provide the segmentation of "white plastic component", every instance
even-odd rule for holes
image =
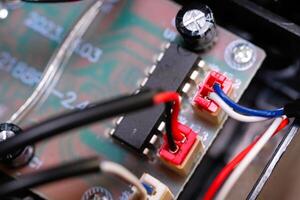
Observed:
[[[145,183],[151,186],[153,189],[154,190],[152,194],[147,194],[148,200],[173,200],[174,198],[173,194],[171,192],[167,186],[152,176],[146,173],[144,173],[140,180],[141,180],[142,183]]]

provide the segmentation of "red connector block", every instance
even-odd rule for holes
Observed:
[[[182,141],[176,141],[177,149],[174,153],[170,150],[168,145],[166,136],[164,136],[164,142],[162,146],[159,151],[159,155],[162,161],[169,167],[180,174],[184,175],[188,174],[193,165],[196,158],[201,152],[203,148],[202,144],[198,136],[193,130],[186,126],[182,124],[178,123],[178,127],[184,138]]]
[[[199,89],[194,97],[193,102],[194,107],[199,115],[201,117],[215,123],[219,123],[222,117],[220,113],[220,109],[218,105],[213,101],[208,98],[209,93],[214,91],[213,90],[213,85],[216,83],[220,84],[223,91],[228,95],[230,95],[232,91],[232,84],[233,86],[232,80],[231,80],[227,77],[215,71],[211,71],[207,76],[204,81],[199,87]]]

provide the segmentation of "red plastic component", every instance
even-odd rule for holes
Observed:
[[[208,94],[213,91],[213,88],[212,88],[215,83],[219,83],[220,84],[223,91],[227,94],[229,93],[232,87],[232,81],[225,76],[215,71],[211,71],[208,75],[204,81],[204,83],[199,86],[199,89],[194,98],[194,102],[197,107],[201,109],[204,109],[209,112],[213,113],[217,111],[219,107],[217,104],[208,98]]]
[[[177,147],[178,145],[178,150],[175,152],[171,152],[168,145],[166,136],[165,138],[164,136],[164,142],[162,146],[159,151],[159,155],[166,160],[175,165],[179,165],[183,162],[193,146],[197,138],[197,135],[193,130],[186,126],[182,124],[178,123],[178,128],[183,135],[185,136],[185,140],[181,141],[176,141]]]

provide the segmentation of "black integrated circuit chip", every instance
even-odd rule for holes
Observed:
[[[148,79],[143,88],[157,89],[161,89],[167,91],[179,91],[179,90],[187,80],[199,61],[199,57],[198,55],[183,48],[176,44],[171,44],[165,52],[163,57],[158,63],[155,69]],[[137,152],[142,153],[147,146],[150,140],[155,132],[154,128],[157,127],[163,118],[164,108],[164,104],[159,106],[153,107],[145,110],[130,114],[126,115],[118,126],[112,136],[117,139],[126,145],[136,150]]]

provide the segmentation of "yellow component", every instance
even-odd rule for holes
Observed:
[[[172,163],[160,157],[160,160],[168,167],[177,173],[183,176],[184,176],[188,175],[198,158],[201,154],[203,151],[203,145],[199,136],[198,136],[190,151],[181,165],[175,165]]]
[[[142,182],[147,184],[153,188],[153,192],[152,194],[148,194],[148,200],[173,200],[174,198],[173,194],[171,192],[168,187],[157,179],[150,175],[146,173],[144,173],[140,179],[141,181]]]

